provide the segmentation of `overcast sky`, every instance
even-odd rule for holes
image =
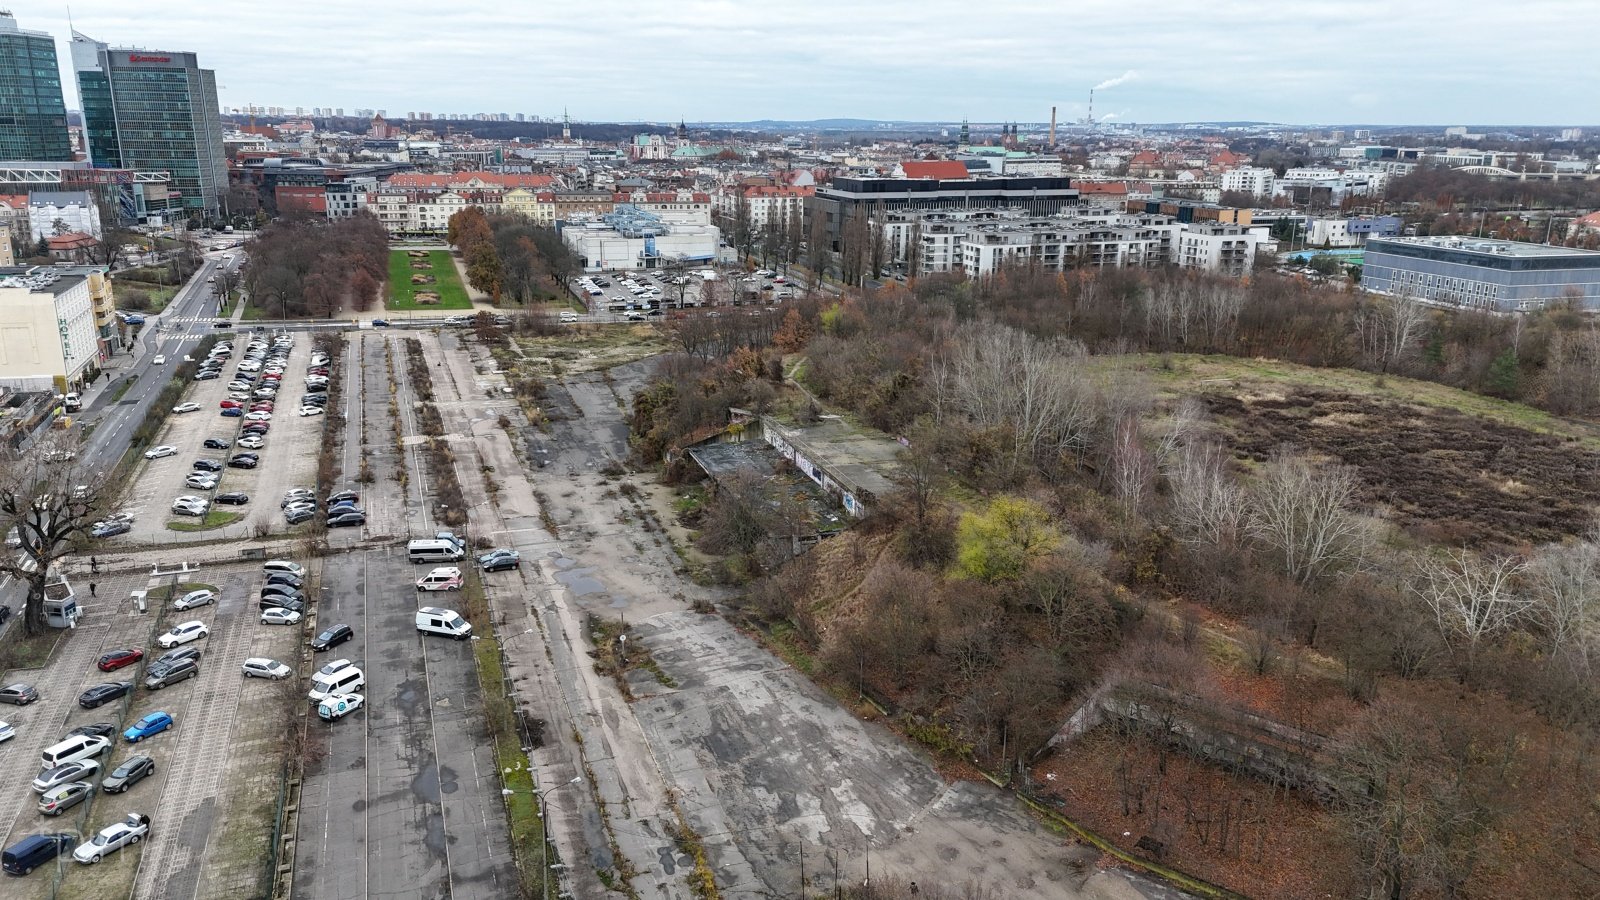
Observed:
[[[492,0],[243,3],[212,0],[72,0],[73,23],[79,31],[115,45],[195,52],[217,75],[223,105],[382,107],[392,116],[410,111],[572,114],[574,120],[730,120],[844,117],[946,121],[1046,121],[1053,104],[1064,122],[1084,115],[1089,87],[1132,73],[1131,78],[1096,93],[1095,112],[1128,121],[1251,120],[1330,124],[1593,124],[1600,121],[1600,13],[1595,0],[1280,0],[1215,0],[1142,4],[1116,0],[747,0],[586,0],[579,2]],[[21,27],[56,34],[64,71],[70,69],[65,3],[12,0]],[[76,107],[75,86],[68,70],[67,103]]]

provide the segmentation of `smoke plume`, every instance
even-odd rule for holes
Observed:
[[[1104,81],[1094,86],[1093,90],[1098,91],[1107,89],[1118,86],[1138,77],[1137,70],[1129,70],[1121,76]]]

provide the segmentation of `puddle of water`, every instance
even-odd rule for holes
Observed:
[[[605,588],[601,582],[592,575],[593,569],[583,568],[564,571],[556,575],[557,580],[567,587],[574,595],[583,596],[605,592]]]

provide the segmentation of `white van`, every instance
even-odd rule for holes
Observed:
[[[450,562],[464,559],[465,553],[459,542],[451,539],[433,538],[435,539],[418,539],[409,541],[407,547],[408,557],[413,564],[432,562]]]
[[[263,568],[264,574],[268,576],[281,573],[291,575],[297,578],[304,578],[305,570],[301,565],[287,560],[272,560],[264,563]]]
[[[319,674],[313,677],[313,686],[308,695],[308,700],[313,703],[319,703],[332,693],[354,693],[365,687],[364,672],[359,668],[352,665],[337,670],[326,675]]]
[[[468,623],[454,610],[430,607],[423,607],[417,611],[415,621],[418,632],[446,635],[460,640],[468,638],[472,631],[472,626]]]
[[[462,583],[462,573],[460,567],[440,567],[434,569],[416,582],[416,589],[420,591],[456,591],[461,589]]]
[[[42,768],[51,768],[66,763],[92,758],[100,755],[111,746],[110,740],[104,737],[93,735],[80,735],[69,738],[47,748],[42,753],[41,760]]]

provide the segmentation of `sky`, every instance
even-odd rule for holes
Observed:
[[[1084,116],[1090,87],[1122,78],[1095,94],[1095,117],[1137,122],[1252,120],[1307,124],[1600,124],[1600,16],[1594,0],[1280,0],[1214,0],[1135,4],[1120,0],[783,0],[590,0],[556,3],[549,0],[387,0],[259,3],[222,0],[76,0],[70,5],[73,28],[112,45],[198,53],[202,66],[216,70],[222,106],[385,108],[391,117],[411,111],[522,113],[594,121],[730,121],[840,117],[941,122],[1047,121],[1053,104],[1063,122]],[[66,3],[11,0],[20,27],[55,34],[70,106],[76,107]]]

